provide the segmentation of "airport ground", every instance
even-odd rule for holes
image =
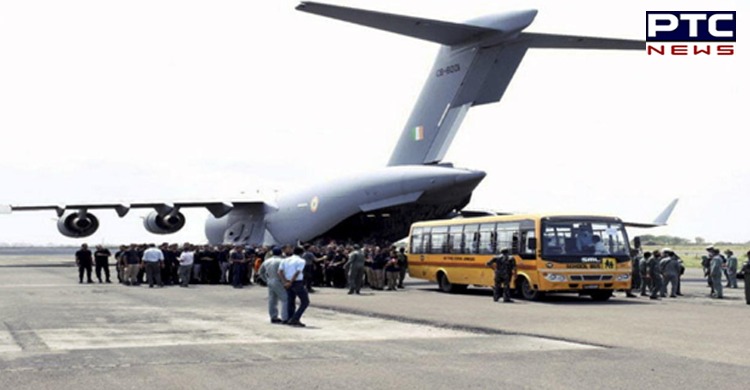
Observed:
[[[750,333],[748,329],[750,305],[746,305],[742,288],[726,290],[727,300],[712,300],[699,270],[689,269],[683,282],[684,297],[657,301],[619,296],[603,303],[577,296],[557,296],[542,302],[493,303],[490,290],[471,288],[464,294],[452,295],[438,292],[434,284],[408,279],[405,289],[397,292],[367,291],[361,296],[348,296],[345,290],[324,288],[311,295],[312,304],[303,319],[306,329],[269,324],[265,289],[259,285],[239,290],[219,285],[155,288],[100,284],[79,284],[69,258],[50,256],[0,256],[0,389],[162,388],[166,389],[220,388],[225,389],[322,388],[437,388],[652,389],[747,388],[745,376],[750,370]]]

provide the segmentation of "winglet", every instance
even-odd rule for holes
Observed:
[[[653,223],[662,226],[667,224],[667,221],[671,215],[679,199],[677,198],[676,198],[657,216]]]
[[[667,225],[667,222],[677,204],[679,199],[676,198],[656,217],[652,223],[626,222],[624,222],[624,225],[632,227],[643,228],[649,228],[663,226]]]
[[[10,205],[0,204],[0,214],[9,214],[12,212],[12,208]]]

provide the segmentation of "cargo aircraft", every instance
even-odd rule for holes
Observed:
[[[320,237],[361,240],[374,236],[394,241],[407,235],[410,224],[419,220],[443,218],[459,212],[469,203],[473,191],[486,175],[485,171],[457,168],[443,159],[463,120],[471,107],[500,101],[528,49],[586,49],[645,50],[645,41],[523,32],[538,14],[535,9],[485,16],[461,24],[311,2],[300,2],[297,10],[437,43],[441,46],[425,84],[387,165],[380,169],[319,184],[280,196],[274,201],[243,199],[211,201],[38,205],[0,205],[0,212],[54,210],[59,218],[57,224],[60,233],[68,237],[79,238],[94,234],[100,224],[92,210],[112,209],[122,218],[132,209],[153,209],[144,220],[145,229],[154,234],[166,234],[178,232],[186,222],[181,209],[203,207],[210,212],[204,229],[209,243],[254,244],[277,244],[311,240]]]

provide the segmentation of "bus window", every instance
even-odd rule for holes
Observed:
[[[479,225],[474,224],[472,225],[466,225],[464,229],[464,252],[470,254],[474,254],[478,253],[479,233]]]
[[[450,253],[455,253],[459,254],[464,252],[463,233],[463,225],[454,225],[449,227],[449,249]]]
[[[571,228],[567,226],[558,225],[560,226],[550,226],[546,227],[543,233],[542,243],[543,247],[543,252],[552,255],[566,254],[570,247],[575,245],[575,239],[573,239]]]
[[[532,259],[536,257],[536,239],[534,230],[527,230],[521,232],[521,239],[520,243],[521,245],[519,253],[522,258],[527,259]]]
[[[419,254],[424,252],[423,238],[422,234],[423,230],[422,228],[414,228],[412,232],[412,236],[410,246],[410,253]]]
[[[430,253],[438,254],[439,253],[447,253],[447,245],[448,241],[447,238],[448,228],[444,226],[440,227],[433,227],[431,234],[431,248]]]
[[[479,241],[478,245],[480,254],[491,254],[495,253],[496,238],[495,235],[495,224],[481,224],[479,231]]]
[[[510,249],[513,248],[513,234],[518,231],[519,227],[517,223],[498,223],[496,230],[496,253],[500,251],[501,249],[506,248]]]

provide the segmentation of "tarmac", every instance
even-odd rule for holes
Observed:
[[[366,290],[361,296],[347,295],[344,289],[318,288],[304,317],[305,329],[271,324],[267,312],[266,288],[257,285],[237,290],[225,285],[193,285],[189,289],[133,287],[116,284],[78,284],[76,268],[68,260],[53,256],[0,256],[0,389],[80,389],[97,388],[130,389],[148,387],[164,389],[209,388],[321,388],[350,387],[374,389],[411,388],[533,388],[556,389],[606,388],[610,389],[655,388],[746,388],[742,375],[750,370],[750,336],[747,331],[750,306],[745,304],[742,280],[738,289],[725,289],[726,300],[711,299],[700,271],[689,269],[682,282],[684,296],[653,301],[643,297],[627,298],[621,293],[606,303],[572,295],[552,296],[541,302],[516,301],[511,304],[493,303],[490,289],[470,288],[465,294],[443,294],[432,283],[407,279],[406,288],[395,292]]]

